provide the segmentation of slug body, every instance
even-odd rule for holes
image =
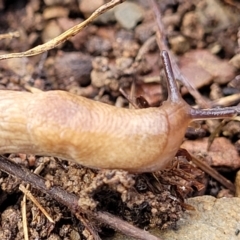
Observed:
[[[232,116],[236,110],[230,109],[226,111],[216,110],[209,111],[192,109],[179,95],[169,62],[164,63],[169,85],[169,98],[160,108],[134,109],[128,109],[118,108],[102,103],[94,101],[62,91],[55,91],[32,93],[0,90],[0,153],[29,153],[37,155],[43,155],[54,156],[69,160],[91,168],[122,169],[134,172],[150,172],[164,169],[173,159],[181,144],[187,127],[192,120],[204,118],[219,118]],[[163,60],[169,61],[167,53],[163,51]]]
[[[186,116],[184,107],[166,102],[161,108],[157,108],[137,109],[139,110],[117,108],[103,103],[97,102],[62,91],[55,91],[35,93],[6,91],[0,91],[0,106],[1,112],[0,123],[0,153],[30,153],[38,155],[44,155],[55,156],[70,160],[89,167],[96,168],[118,168],[136,172],[153,171],[156,169],[163,169],[168,161],[173,158],[181,143],[187,126],[189,122],[185,120]],[[171,135],[176,136],[171,139]]]

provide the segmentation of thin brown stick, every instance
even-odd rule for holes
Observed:
[[[182,82],[183,85],[187,88],[191,95],[195,98],[199,105],[203,108],[210,108],[211,104],[205,101],[205,100],[198,91],[190,82],[186,77],[182,75],[180,70],[176,62],[176,60],[174,56],[171,52],[166,43],[166,36],[164,27],[162,21],[161,14],[160,10],[159,10],[155,0],[149,0],[149,4],[151,5],[153,11],[157,26],[157,30],[156,34],[157,38],[157,43],[159,47],[160,51],[165,50],[169,53],[171,60],[173,71],[176,78],[177,79]]]
[[[89,233],[91,233],[94,239],[95,240],[101,240],[101,239],[97,232],[94,230],[93,226],[90,225],[93,225],[89,223],[86,218],[81,215],[83,214],[75,213],[75,215],[83,224]]]
[[[132,100],[130,96],[128,96],[126,92],[121,88],[120,87],[119,91],[128,101],[135,109],[138,109],[139,108],[136,103]]]
[[[68,207],[73,214],[81,212],[86,214],[93,219],[108,225],[113,228],[120,232],[121,232],[125,235],[138,239],[143,240],[161,240],[161,239],[151,234],[144,230],[142,230],[108,213],[99,211],[93,212],[87,211],[79,208],[78,203],[78,197],[75,195],[67,192],[60,187],[56,186],[49,188],[45,185],[45,180],[41,177],[31,172],[25,168],[21,166],[10,161],[4,157],[0,157],[0,169],[5,172],[20,179],[25,182],[31,184],[35,188],[50,196],[57,201],[62,204]]]
[[[45,216],[51,223],[55,223],[54,221],[47,212],[41,205],[37,200],[31,193],[30,191],[21,184],[19,187],[20,190],[34,203]]]
[[[90,17],[83,22],[79,24],[74,26],[55,38],[54,38],[47,42],[41,45],[39,45],[27,51],[18,53],[15,53],[0,55],[0,60],[4,59],[15,58],[31,56],[39,54],[47,51],[54,48],[58,45],[65,42],[66,41],[77,34],[78,33],[84,28],[92,22],[98,17],[108,10],[125,1],[127,0],[113,0],[103,5],[93,12]]]
[[[146,40],[140,48],[137,55],[135,59],[136,62],[140,62],[143,59],[147,52],[149,52],[149,50],[152,44],[155,43],[156,39],[155,36],[152,36]]]
[[[219,182],[224,186],[233,192],[235,192],[235,187],[233,183],[232,183],[220,174],[214,169],[211,167],[206,163],[190,154],[192,159],[192,161],[194,164],[205,172],[209,174],[212,177]]]
[[[127,232],[129,237],[130,236],[140,240],[162,240],[158,237],[154,236],[150,234],[146,231],[138,229],[138,228],[131,225],[130,224],[131,228],[129,228],[129,224],[127,222],[123,221],[109,213],[103,212],[98,212],[98,217],[96,218],[102,222],[109,223],[107,222],[112,222],[112,225],[111,225],[114,229],[118,229],[119,231],[119,227],[121,228],[121,232],[125,234],[125,236]]]

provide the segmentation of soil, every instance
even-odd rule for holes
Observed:
[[[127,15],[127,10],[115,9],[112,14],[102,16],[68,41],[45,53],[27,58],[16,58],[0,61],[0,89],[9,90],[26,91],[27,85],[44,91],[60,89],[79,95],[120,107],[128,107],[128,100],[121,95],[119,87],[129,94],[133,82],[137,85],[133,100],[139,101],[141,105],[159,106],[166,98],[166,86],[155,33],[157,27],[151,6],[147,1],[140,0],[136,1],[127,1],[131,14]],[[44,166],[40,174],[52,186],[60,186],[66,191],[80,197],[79,205],[88,211],[103,211],[108,212],[142,229],[157,227],[164,229],[177,227],[176,223],[184,211],[192,207],[183,203],[185,198],[207,194],[215,196],[233,196],[230,190],[222,194],[226,188],[193,164],[186,153],[180,153],[169,168],[161,172],[142,174],[131,174],[124,171],[111,170],[94,170],[51,156],[33,156],[26,153],[13,154],[9,153],[5,157],[33,171],[39,166]],[[200,92],[204,100],[215,103],[219,106],[237,105],[240,101],[239,96],[229,103],[225,97],[239,94],[240,90],[239,78],[240,68],[240,5],[238,1],[230,0],[196,0],[190,1],[186,0],[156,1],[162,16],[161,21],[164,27],[165,44],[170,48],[182,73]],[[0,54],[26,51],[57,36],[71,27],[85,20],[93,10],[84,0],[46,1],[35,0],[13,1],[0,0]],[[31,192],[55,222],[51,224],[45,216],[31,200],[27,200],[26,209],[29,239],[92,239],[99,234],[102,239],[114,235],[114,230],[105,224],[96,221],[86,214],[82,214],[82,221],[65,206],[37,189],[30,188]],[[22,204],[23,195],[18,186],[24,182],[1,171],[0,176],[0,239],[23,239]],[[239,147],[240,120],[229,122],[219,130],[217,136],[227,139],[218,141],[217,147],[218,155],[204,151],[204,160],[225,175],[230,181],[234,181],[236,171],[240,168]],[[213,135],[220,121],[200,121],[197,131],[190,129],[186,134],[185,147],[190,153],[194,147],[194,155],[206,147],[209,137]],[[180,83],[181,91],[186,101],[193,105],[201,102],[191,96]],[[234,160],[229,161],[223,153],[227,149],[232,149],[227,158]],[[97,9],[105,1],[94,1]],[[195,146],[191,141],[199,139]],[[128,18],[127,24],[123,21]]]

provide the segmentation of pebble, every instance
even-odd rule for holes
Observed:
[[[143,43],[149,39],[154,33],[154,29],[155,23],[153,22],[146,22],[148,23],[143,23],[137,26],[135,30],[135,37],[142,43]]]
[[[104,0],[78,0],[79,5],[79,9],[83,14],[86,18],[90,16],[95,10],[104,4]]]
[[[72,4],[76,1],[74,0],[44,0],[44,3],[48,6],[57,5],[61,5]]]
[[[83,54],[79,52],[62,52],[56,56],[55,61],[54,67],[56,76],[58,81],[62,81],[72,79],[71,81],[73,81],[77,82],[81,85],[86,85],[90,83],[90,73],[92,69],[92,63],[91,58],[89,55]]]
[[[237,54],[233,57],[232,58],[229,62],[235,67],[238,69],[240,69],[240,54]]]
[[[48,40],[49,41],[58,36],[62,33],[62,29],[60,28],[58,23],[54,20],[50,20],[46,25],[42,33],[42,39],[45,44]]]
[[[104,39],[100,37],[96,36],[91,36],[93,37],[90,37],[88,41],[87,41],[85,45],[89,53],[95,55],[101,55],[106,56],[112,50],[112,46],[110,41],[108,39]]]
[[[181,35],[177,35],[179,36],[176,36],[169,38],[170,46],[171,44],[171,49],[174,53],[179,54],[183,54],[189,50],[190,48],[190,44],[188,40],[183,36]]]
[[[217,199],[211,196],[201,196],[199,197],[191,198],[186,201],[186,203],[194,207],[196,209],[193,211],[186,211],[181,219],[177,223],[177,229],[171,230],[172,229],[166,230],[154,229],[149,231],[154,235],[157,236],[161,239],[168,240],[207,240],[205,239],[217,240],[221,239],[222,240],[236,240],[240,239],[239,230],[240,232],[240,216],[239,212],[240,204],[240,198],[232,197],[234,198],[223,198]],[[120,234],[116,234],[111,240],[133,240],[133,238],[124,236]]]
[[[240,166],[240,158],[238,153],[235,147],[227,138],[223,137],[216,137],[213,142],[209,150],[207,150],[208,142],[208,138],[205,138],[193,140],[187,140],[182,143],[181,148],[185,149],[194,155],[199,156],[203,156],[206,158],[211,160],[211,165],[217,167],[223,167],[231,169],[238,169]]]
[[[235,69],[232,64],[225,60],[219,58],[207,50],[203,50],[197,49],[199,50],[193,50],[189,51],[185,54],[179,59],[179,66],[182,74],[197,88],[210,84],[213,81],[219,84],[226,84],[235,77]]]
[[[0,68],[5,70],[10,71],[18,76],[22,77],[26,76],[30,76],[34,71],[34,67],[31,63],[28,58],[24,57],[22,58],[13,58],[7,59],[3,61],[0,61]]]
[[[120,5],[116,7],[114,12],[117,22],[124,28],[130,30],[135,28],[138,23],[139,22],[143,20],[144,16],[144,10],[142,7],[135,3],[131,2],[125,2]]]
[[[53,6],[55,7],[48,7],[44,9],[43,14],[43,18],[47,20],[50,19],[54,18],[67,17],[69,14],[69,9],[65,8],[67,7],[57,6]]]

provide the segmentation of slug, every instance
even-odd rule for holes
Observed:
[[[183,140],[186,129],[191,121],[210,118],[223,118],[230,117],[238,113],[237,108],[208,109],[193,109],[183,100],[178,90],[174,77],[168,53],[164,50],[161,54],[168,84],[168,98],[160,108],[128,109],[119,108],[91,100],[63,91],[53,91],[32,93],[0,90],[0,153],[26,153],[38,155],[46,155],[58,157],[92,168],[103,169],[121,169],[133,172],[151,172],[164,169],[171,161],[177,152]]]

